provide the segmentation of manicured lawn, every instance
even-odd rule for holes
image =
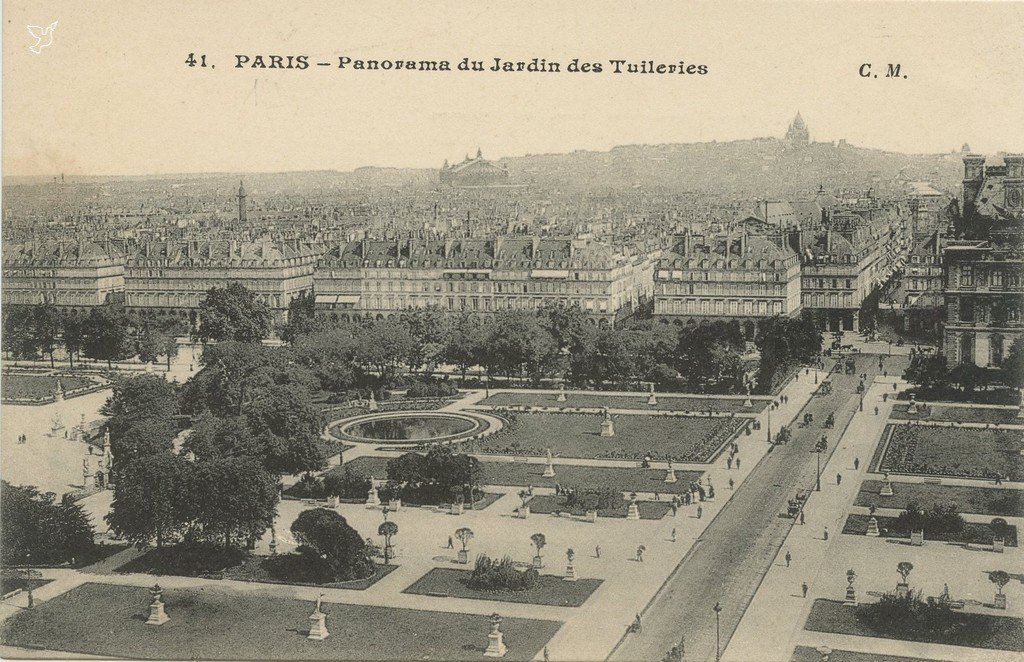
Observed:
[[[957,477],[994,478],[1001,475],[1011,481],[1024,480],[1024,458],[1020,455],[1024,446],[1024,431],[916,426],[900,424],[887,427],[882,440],[891,432],[891,437],[877,470],[909,474],[939,475]]]
[[[501,392],[480,401],[480,405],[509,406],[513,405],[570,408],[596,408],[654,410],[691,411],[705,412],[709,410],[720,412],[757,413],[764,409],[769,401],[752,398],[752,407],[743,407],[744,399],[710,398],[699,398],[656,394],[657,405],[647,405],[649,393],[638,393],[628,396],[620,396],[596,393],[578,393],[566,391],[564,402],[557,402],[557,392],[539,394],[535,393]]]
[[[934,404],[927,406],[927,413],[908,414],[906,410],[910,405],[901,403],[894,406],[890,417],[894,419],[907,420],[919,420],[941,422],[979,423],[1018,423],[1017,409],[976,408],[950,405],[951,406]]]
[[[555,457],[627,459],[638,460],[649,454],[654,459],[672,458],[679,462],[711,462],[723,445],[750,420],[743,418],[659,417],[636,415],[613,415],[615,435],[611,437],[600,437],[603,416],[595,414],[547,414],[515,412],[504,414],[509,423],[494,435],[462,444],[473,452],[508,455],[544,456],[549,447]]]
[[[12,591],[19,589],[25,590],[28,586],[29,582],[24,572],[11,570],[0,573],[0,595],[4,595]],[[31,583],[33,590],[38,588],[53,581],[52,579],[44,579],[33,576]]]
[[[12,374],[5,374],[0,377],[0,389],[5,400],[52,399],[56,389],[57,377],[50,375],[35,375],[16,373]],[[95,383],[87,377],[75,376],[60,376],[59,378],[63,389],[67,392],[90,386]]]
[[[559,495],[536,495],[529,500],[531,514],[549,514],[555,512],[570,512],[574,515],[585,515],[583,508],[567,509],[564,505],[566,497]],[[641,519],[662,519],[671,509],[671,502],[638,501],[638,508]],[[629,501],[624,498],[617,508],[598,510],[598,517],[626,518]]]
[[[553,487],[557,484],[567,487],[585,488],[590,487],[607,487],[625,492],[659,492],[665,494],[679,494],[687,490],[691,481],[695,481],[701,476],[701,472],[676,470],[677,482],[672,484],[664,483],[665,470],[653,469],[593,467],[555,464],[556,475],[552,478],[543,477],[544,465],[513,462],[484,462],[482,484],[487,485],[500,485],[546,487]],[[388,458],[363,456],[330,471],[344,471],[345,467],[351,468],[354,474],[382,479],[386,478],[386,465]]]
[[[541,575],[533,587],[522,591],[483,591],[471,588],[468,584],[472,571],[447,568],[434,568],[403,591],[405,593],[427,595],[443,595],[451,597],[556,606],[580,607],[601,584],[603,580],[597,579],[579,579],[574,582],[566,582],[561,575]],[[564,557],[558,557],[557,564],[565,565]],[[548,563],[557,563],[553,559]]]
[[[964,626],[957,636],[922,636],[918,638],[906,638],[902,640],[1012,651],[1024,650],[1024,621],[1016,618],[966,612],[955,612],[958,621]],[[847,606],[837,601],[818,599],[814,603],[805,625],[805,630],[868,637],[892,639],[889,635],[875,631],[857,619],[857,607]]]
[[[829,656],[829,662],[932,662],[923,658],[898,656],[885,654],[876,654],[834,649]],[[814,647],[797,646],[790,662],[821,662],[821,654]]]
[[[14,615],[4,623],[0,635],[4,644],[133,659],[248,659],[252,660],[293,659],[390,660],[400,659],[481,660],[490,626],[487,616],[381,607],[323,603],[329,637],[322,642],[306,639],[315,590],[309,590],[310,600],[301,601],[276,597],[269,593],[237,593],[211,586],[200,589],[170,589],[163,596],[170,622],[158,627],[145,625],[150,596],[146,588],[89,583]],[[509,651],[506,659],[531,660],[560,628],[561,622],[506,617],[501,625]]]
[[[993,533],[988,524],[984,523],[967,522],[963,531],[958,534],[935,534],[926,530],[924,534],[925,542],[936,541],[971,543],[981,545],[992,545]],[[843,529],[843,534],[860,535],[865,535],[868,527],[869,515],[849,514]],[[888,538],[909,540],[909,533],[890,531],[896,518],[875,515],[882,537]],[[1008,525],[1008,534],[1004,541],[1006,546],[1017,546],[1017,528],[1013,525]]]
[[[927,510],[935,505],[956,504],[958,512],[1000,516],[1024,517],[1024,491],[1009,489],[909,483],[893,483],[894,496],[885,497],[878,494],[884,482],[867,480],[862,483],[854,505],[867,507],[873,505],[880,508],[893,508],[904,509],[909,501],[916,501],[921,508]]]
[[[377,565],[373,576],[349,581],[319,583],[305,580],[301,556],[297,554],[282,554],[275,556],[243,555],[236,553],[210,556],[206,567],[198,568],[195,564],[184,561],[185,555],[179,553],[175,546],[152,550],[117,568],[114,572],[199,577],[269,583],[302,585],[359,590],[365,590],[384,577],[397,567],[393,565]]]

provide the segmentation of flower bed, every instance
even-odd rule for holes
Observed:
[[[1024,480],[1024,465],[1021,451],[1024,447],[1024,432],[1017,430],[1006,430],[967,428],[951,428],[905,425],[901,424],[887,427],[888,442],[877,471],[887,472],[970,478],[994,479],[999,477],[1014,481]]]

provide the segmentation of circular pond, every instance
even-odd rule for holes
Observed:
[[[388,442],[394,444],[416,444],[439,441],[449,441],[465,437],[487,429],[489,425],[487,420],[471,415],[457,413],[409,412],[407,413],[389,413],[373,414],[342,422],[331,430],[333,436],[344,440],[364,442]]]

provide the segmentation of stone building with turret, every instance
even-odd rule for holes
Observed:
[[[799,111],[788,129],[785,138],[792,146],[805,146],[809,144],[810,140],[808,129]]]

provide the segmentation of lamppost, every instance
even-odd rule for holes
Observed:
[[[820,479],[821,473],[820,458],[821,452],[827,448],[827,438],[824,434],[815,449],[816,455],[816,462],[817,466],[816,479],[816,491],[821,491],[821,486]]]
[[[720,655],[720,613],[723,609],[718,601],[713,608],[716,618],[716,662],[719,662],[721,658]]]
[[[33,583],[32,580],[31,555],[30,553],[26,553],[26,582],[28,598],[28,609],[34,609]]]
[[[771,426],[771,404],[768,408],[767,421],[767,440],[770,445],[772,443]]]

